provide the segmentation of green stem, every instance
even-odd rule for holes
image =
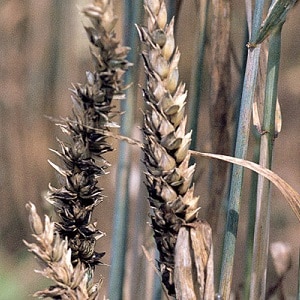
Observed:
[[[130,145],[122,140],[119,145],[118,167],[117,170],[115,203],[112,240],[111,255],[111,265],[109,285],[109,291],[110,299],[123,299],[123,285],[125,273],[125,258],[127,245],[128,227],[129,201],[129,183],[131,164],[131,160]],[[130,46],[131,50],[128,56],[128,60],[132,62],[138,62],[138,36],[133,23],[139,22],[141,18],[141,13],[143,10],[142,1],[136,0],[134,4],[126,1],[125,5],[124,20],[124,44]],[[134,110],[137,91],[136,83],[131,89],[127,90],[126,97],[126,101],[122,101],[121,106],[121,111],[127,111],[121,118],[120,127],[120,134],[124,136],[130,136],[134,122]],[[125,83],[137,82],[138,72],[138,67],[136,64],[132,71],[125,74]]]
[[[235,165],[232,170],[231,184],[227,212],[226,229],[225,233],[221,267],[221,271],[219,287],[219,292],[222,296],[223,300],[228,300],[230,296],[233,268],[233,264],[235,252],[239,215],[240,208],[243,174],[243,168]],[[248,55],[241,104],[235,152],[235,157],[242,158],[245,160],[248,148],[248,142],[250,129],[251,113],[256,83],[259,62],[260,46],[248,51]],[[264,4],[264,0],[257,0],[256,4],[252,29],[252,34],[257,34],[261,21]]]
[[[227,211],[226,231],[225,234],[220,281],[219,292],[223,297],[224,300],[229,299],[232,279],[233,262],[234,258],[239,216],[241,196],[243,173],[243,168],[239,166],[234,165],[232,171],[232,175],[229,199]],[[254,94],[254,89],[256,81],[260,48],[256,48],[251,52],[249,52],[246,70],[246,74],[245,78],[241,104],[240,116],[237,134],[237,140],[236,144],[235,157],[241,158],[245,158],[247,153],[250,124],[251,114],[251,107]]]
[[[249,203],[248,216],[247,238],[246,239],[246,247],[245,251],[246,255],[245,276],[244,299],[249,299],[250,292],[251,288],[251,269],[253,256],[252,258],[252,252],[254,241],[254,233],[256,213],[256,208],[257,188],[258,174],[254,172],[251,175],[251,186]],[[259,153],[260,145],[259,140],[256,136],[255,142],[255,146],[253,158],[253,161],[257,163],[259,162]]]
[[[260,175],[258,179],[257,198],[257,203],[256,218],[252,267],[251,288],[250,299],[265,299],[267,260],[268,256],[270,207],[270,182]],[[270,40],[267,73],[263,122],[263,134],[261,138],[260,157],[260,165],[270,169],[272,162],[272,155],[273,143],[275,136],[275,116],[277,96],[278,76],[280,60],[281,38],[281,33],[282,23],[273,34]]]

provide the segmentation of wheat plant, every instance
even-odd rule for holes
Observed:
[[[147,239],[154,242],[157,252],[143,244],[144,255],[159,281],[152,284],[142,296],[146,299],[178,299],[182,300],[239,299],[239,292],[234,287],[234,265],[242,200],[243,166],[260,174],[254,181],[251,196],[254,206],[250,206],[246,269],[242,294],[245,299],[266,299],[276,294],[284,297],[283,282],[292,265],[290,247],[280,243],[271,244],[270,248],[277,278],[267,287],[267,267],[270,227],[270,180],[280,189],[298,219],[300,219],[300,195],[271,170],[273,144],[281,126],[280,111],[277,96],[282,27],[290,10],[297,1],[289,0],[276,0],[269,8],[265,0],[246,1],[246,14],[249,42],[241,52],[246,58],[238,69],[240,87],[234,91],[237,95],[241,89],[240,102],[231,101],[233,93],[233,70],[238,64],[231,43],[231,26],[232,2],[227,0],[195,1],[198,34],[191,83],[191,103],[188,111],[188,92],[179,75],[181,55],[175,39],[178,22],[169,12],[179,14],[186,2],[146,0],[131,8],[125,0],[124,42],[129,44],[121,47],[116,37],[116,17],[113,0],[95,0],[80,11],[90,22],[85,28],[89,40],[94,70],[86,72],[86,83],[72,85],[72,112],[70,116],[57,122],[63,136],[58,141],[61,150],[52,150],[58,162],[49,161],[59,176],[57,187],[50,185],[46,199],[54,208],[55,215],[53,219],[46,215],[43,223],[31,201],[26,205],[35,243],[23,242],[42,264],[39,273],[53,281],[51,286],[35,293],[35,297],[58,299],[99,299],[101,286],[106,278],[95,279],[95,267],[103,264],[104,251],[96,252],[96,243],[104,234],[93,219],[94,210],[103,200],[105,191],[101,181],[110,166],[104,155],[113,150],[108,138],[120,140],[116,182],[112,186],[117,190],[111,249],[111,268],[108,299],[115,300],[138,298],[138,290],[127,294],[124,287],[132,288],[131,277],[139,277],[131,270],[143,271],[136,257],[128,263],[127,243],[129,228],[130,199],[129,186],[132,158],[129,148],[134,146],[143,153],[142,163],[147,195],[140,195],[138,201],[148,201],[150,225],[140,217],[134,234],[142,234],[146,225],[152,230]],[[199,121],[198,117],[204,96],[209,97],[209,149],[217,154],[197,152]],[[195,192],[199,179],[196,175],[196,164],[191,159],[191,155],[217,159],[205,173],[209,173],[207,202]],[[136,141],[131,136],[135,116],[133,108],[139,104],[141,108],[142,141]],[[251,127],[255,130],[257,150],[256,160],[260,165],[247,161]],[[202,90],[207,49],[209,49],[209,92],[206,96]],[[131,64],[126,58],[130,50],[128,46],[133,47],[131,58],[136,65],[130,73],[126,72]],[[143,61],[145,78],[139,77],[138,50]],[[119,106],[122,113],[120,135],[112,130],[119,127],[114,118],[120,117]],[[221,160],[235,164],[228,181],[227,166]],[[222,228],[223,246],[217,238]],[[139,47],[134,36],[135,29],[140,41]],[[261,54],[266,55],[267,63],[262,63]],[[138,93],[142,94],[142,104],[138,100]],[[144,25],[140,20],[145,10]],[[201,213],[203,203],[208,209]],[[140,277],[134,281],[145,283]],[[122,77],[126,71],[125,85]],[[235,110],[239,117],[234,120]],[[269,53],[264,52],[268,44]],[[133,20],[138,23],[134,29]],[[258,84],[257,76],[262,76]],[[122,104],[112,102],[121,100]]]

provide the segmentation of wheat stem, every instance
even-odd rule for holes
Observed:
[[[264,299],[266,291],[266,276],[269,240],[270,202],[270,182],[263,177],[259,175],[257,190],[257,202],[256,219],[254,239],[253,257],[251,283],[250,299]],[[281,38],[281,30],[282,26],[281,25],[272,36],[270,41],[267,71],[266,89],[264,105],[264,115],[262,131],[266,133],[261,136],[260,157],[259,164],[271,170],[272,160],[272,154],[273,144],[275,137],[275,116],[277,96],[278,77],[280,60]]]
[[[127,245],[129,205],[129,181],[132,162],[131,150],[127,142],[120,141],[119,145],[118,164],[116,175],[116,188],[113,227],[111,262],[109,285],[109,294],[112,299],[121,299],[123,294],[123,285],[125,274],[125,258]],[[137,50],[138,38],[134,25],[141,18],[142,10],[142,1],[133,1],[131,2],[126,2],[124,6],[124,18],[123,22],[124,26],[124,43],[132,49],[128,55],[128,60],[136,62],[135,67],[131,69],[131,72],[126,72],[124,78],[126,85],[133,83],[131,87],[126,90],[126,101],[121,101],[121,111],[126,113],[121,116],[120,125],[120,134],[124,136],[130,136],[133,128],[137,90],[138,74],[138,48]]]
[[[237,166],[233,166],[229,199],[227,210],[226,230],[225,232],[220,280],[219,287],[219,292],[225,300],[229,299],[230,295],[232,279],[233,263],[234,259],[238,225],[240,208],[243,173],[243,168]],[[248,50],[248,55],[243,89],[241,103],[235,150],[235,157],[245,159],[247,154],[252,104],[254,96],[258,69],[260,46],[254,49]],[[256,3],[252,27],[252,34],[254,35],[258,32],[262,17],[264,2],[263,0],[258,0]]]

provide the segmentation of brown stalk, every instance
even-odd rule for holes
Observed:
[[[210,93],[209,97],[210,109],[211,152],[220,154],[229,155],[231,150],[229,123],[232,111],[232,104],[230,101],[231,79],[230,60],[230,17],[231,11],[230,4],[230,0],[212,0],[212,23],[210,39],[211,45],[211,64],[210,68],[211,76]],[[219,161],[212,161],[210,172],[210,197],[207,210],[206,218],[209,220],[214,232],[217,228],[220,205],[227,188],[226,182],[228,170],[226,163]]]

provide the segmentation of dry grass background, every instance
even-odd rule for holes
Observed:
[[[30,299],[30,294],[46,283],[32,271],[38,266],[32,256],[28,254],[22,239],[30,240],[30,232],[24,203],[31,201],[37,204],[39,211],[49,212],[49,208],[42,199],[42,194],[46,191],[49,182],[55,183],[54,172],[46,160],[52,156],[48,149],[57,147],[55,137],[60,134],[54,124],[45,117],[46,115],[56,117],[69,115],[71,105],[69,89],[72,82],[84,82],[84,72],[91,67],[88,45],[81,18],[75,4],[82,6],[89,1],[54,0],[32,1],[10,0],[1,0],[0,5],[0,83],[1,88],[0,101],[0,184],[1,189],[0,232],[0,298],[5,300],[16,299]],[[273,170],[300,192],[300,142],[299,138],[300,124],[300,18],[300,6],[296,5],[284,26],[279,84],[279,99],[282,107],[283,129],[275,143]],[[288,243],[292,246],[293,266],[286,280],[285,288],[289,295],[295,294],[298,265],[299,241],[299,223],[278,191],[274,187],[272,201],[271,242],[280,240]],[[180,70],[182,80],[188,83],[190,79],[195,35],[193,23],[195,16],[193,1],[184,1],[178,22],[176,35],[181,54]],[[101,229],[108,235],[99,242],[99,250],[108,252],[103,261],[110,264],[109,250],[112,233],[112,225],[115,173],[116,166],[113,164],[110,175],[106,176],[102,184],[107,197],[97,210],[95,216]],[[242,264],[244,258],[246,223],[242,220],[247,211],[247,185],[249,181],[246,177],[245,190],[245,204],[243,204],[234,278],[234,287],[238,288],[243,272]],[[243,7],[239,1],[234,1],[233,31],[234,46],[239,51],[244,46],[241,25],[244,20]],[[207,194],[207,179],[208,161],[198,161],[197,171],[198,179],[196,193],[201,194],[201,204],[205,209]],[[198,148],[203,151],[208,149],[207,140],[209,124],[207,117],[207,103],[204,101],[201,119]],[[132,208],[136,206],[137,201],[143,201],[144,210],[137,213],[145,216],[147,207],[146,199],[143,193],[134,189],[132,196]],[[140,184],[139,168],[133,170],[132,185],[136,187]],[[104,293],[108,279],[109,266],[98,267],[105,278]],[[117,1],[117,13],[120,17],[119,27],[121,31],[122,1]],[[112,162],[116,161],[117,150],[107,158]],[[131,234],[129,238],[129,247],[135,224],[131,218]],[[140,154],[138,149],[134,149],[137,159],[137,168]],[[136,109],[137,119],[141,117],[140,111]],[[207,92],[206,82],[203,93]],[[135,215],[134,208],[131,214]]]

